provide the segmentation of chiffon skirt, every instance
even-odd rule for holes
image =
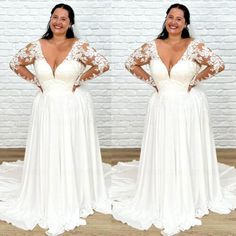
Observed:
[[[46,90],[42,93],[37,94],[33,104],[32,113],[27,142],[24,162],[20,161],[12,163],[3,163],[0,167],[0,219],[8,222],[20,228],[27,230],[31,230],[38,224],[43,228],[48,229],[47,235],[57,235],[67,230],[71,230],[80,225],[84,225],[86,222],[83,218],[93,213],[94,210],[104,213],[110,213],[111,207],[105,186],[103,168],[101,160],[100,149],[95,128],[93,110],[91,97],[85,89],[81,87],[73,93],[59,82],[61,81],[48,81]]]
[[[215,147],[209,123],[208,108],[207,99],[203,92],[197,88],[193,88],[190,93],[178,88],[178,85],[174,85],[173,89],[168,87],[168,90],[162,90],[158,93],[154,93],[150,100],[147,112],[140,161],[135,161],[127,163],[119,163],[112,168],[112,187],[110,193],[113,200],[113,215],[116,219],[128,224],[133,227],[142,230],[147,230],[152,224],[161,229],[163,235],[174,235],[183,230],[187,230],[192,226],[201,224],[200,218],[204,215],[209,213],[209,210],[223,214],[226,214],[236,207],[236,170],[232,167],[217,163]]]

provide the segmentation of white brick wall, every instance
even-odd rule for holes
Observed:
[[[18,77],[10,70],[8,65],[11,57],[21,48],[28,43],[37,39],[44,33],[50,16],[50,12],[53,6],[63,1],[42,1],[37,0],[25,1],[6,1],[0,0],[0,87],[0,147],[24,147],[27,135],[28,123],[32,102],[37,90],[34,86],[30,84]],[[96,48],[110,60],[111,47],[111,43],[109,39],[110,35],[111,23],[109,19],[110,11],[106,10],[111,4],[107,1],[64,1],[72,6],[76,14],[76,29],[78,36],[87,40]],[[110,146],[110,137],[111,131],[109,126],[110,122],[111,90],[111,83],[110,74],[106,73],[99,78],[92,81],[87,85],[93,96],[96,110],[96,116],[98,125],[99,137],[103,146]]]
[[[140,147],[143,131],[144,118],[149,97],[153,90],[149,86],[130,75],[124,68],[124,62],[129,54],[143,43],[152,39],[159,33],[165,16],[165,12],[169,5],[177,1],[139,0],[128,0],[124,1],[108,0],[92,1],[72,0],[64,2],[72,6],[76,13],[77,28],[80,36],[88,41],[103,54],[107,57],[111,64],[111,71],[97,79],[90,81],[87,85],[93,96],[95,107],[97,124],[101,146],[106,147]],[[10,1],[0,0],[0,123],[0,147],[21,147],[25,146],[30,111],[33,98],[36,92],[34,87],[13,74],[8,67],[9,60],[17,51],[29,42],[37,39],[44,33],[49,17],[51,8],[62,1],[41,1],[37,0],[25,1]],[[207,45],[222,57],[226,64],[226,70],[214,78],[204,83],[205,90],[209,98],[210,108],[217,147],[236,147],[236,14],[236,1],[195,1],[180,1],[190,9],[193,33],[195,38],[203,39]]]

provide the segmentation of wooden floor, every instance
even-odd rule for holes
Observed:
[[[107,215],[96,213],[94,215],[87,217],[87,226],[81,226],[72,231],[63,234],[63,236],[156,236],[160,235],[160,230],[153,227],[146,231],[140,231],[132,228],[113,219],[111,215]],[[221,215],[212,213],[202,218],[202,226],[196,226],[185,232],[178,234],[180,236],[185,236],[189,235],[194,236],[236,236],[236,210],[227,215]],[[140,149],[103,149],[102,151],[103,161],[111,164],[115,164],[119,161],[128,161],[139,158]],[[44,230],[37,226],[33,231],[24,231],[2,221],[0,221],[0,236],[41,236],[45,235]],[[218,161],[236,167],[236,149],[219,149],[217,151]],[[17,159],[23,159],[24,153],[24,149],[0,149],[0,162],[5,161],[14,161]]]

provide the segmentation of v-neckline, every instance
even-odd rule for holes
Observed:
[[[56,71],[58,68],[59,67],[64,63],[64,60],[65,62],[71,53],[74,47],[78,40],[75,40],[75,43],[74,41],[70,49],[62,61],[58,64],[54,70],[53,69],[50,64],[49,64],[47,59],[44,55],[41,42],[39,41],[41,40],[38,40],[40,51],[42,57],[45,61],[48,66],[49,66],[53,76],[55,79],[55,75]]]
[[[193,38],[188,44],[185,49],[184,51],[180,57],[176,62],[171,68],[169,71],[166,65],[160,55],[158,49],[157,45],[157,41],[155,40],[154,39],[155,52],[158,57],[159,58],[161,62],[164,66],[168,74],[168,75],[170,79],[171,72],[174,67],[180,62],[187,52],[190,46],[194,40]]]

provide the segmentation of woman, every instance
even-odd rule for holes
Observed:
[[[113,183],[112,196],[114,200],[113,215],[116,219],[120,220],[138,229],[146,230],[153,224],[157,227],[163,229],[162,235],[173,235],[188,229],[192,226],[201,224],[200,218],[204,215],[209,213],[209,210],[220,213],[228,213],[236,207],[236,188],[236,170],[220,164],[221,178],[219,177],[215,148],[209,123],[207,99],[203,93],[196,85],[199,81],[207,79],[224,69],[223,61],[202,43],[191,38],[188,31],[188,26],[190,22],[190,15],[188,9],[182,4],[172,4],[166,12],[166,19],[163,26],[163,30],[157,39],[145,44],[133,52],[126,63],[126,67],[132,74],[149,83],[157,90],[152,96],[149,103],[141,152],[140,163],[136,162],[119,164],[113,168],[114,173],[112,179]],[[149,63],[151,75],[141,67]],[[138,171],[136,185],[132,184],[136,175]],[[227,184],[227,177],[232,177]]]
[[[31,43],[17,53],[10,63],[10,67],[19,75],[25,79],[37,85],[41,90],[34,100],[24,162],[18,162],[11,164],[4,163],[0,168],[1,172],[0,211],[0,219],[7,221],[20,228],[27,230],[33,229],[37,224],[44,228],[48,228],[47,235],[57,235],[62,233],[66,230],[71,230],[78,226],[87,223],[80,217],[86,217],[93,213],[93,209],[100,212],[110,213],[110,205],[105,188],[103,172],[99,146],[93,118],[92,100],[89,94],[81,85],[85,81],[89,80],[107,71],[109,67],[106,59],[98,53],[85,42],[75,37],[73,32],[74,16],[73,8],[65,4],[58,4],[52,9],[47,31],[40,40]],[[34,64],[35,74],[27,69],[29,64]],[[85,66],[91,67],[85,71]]]

